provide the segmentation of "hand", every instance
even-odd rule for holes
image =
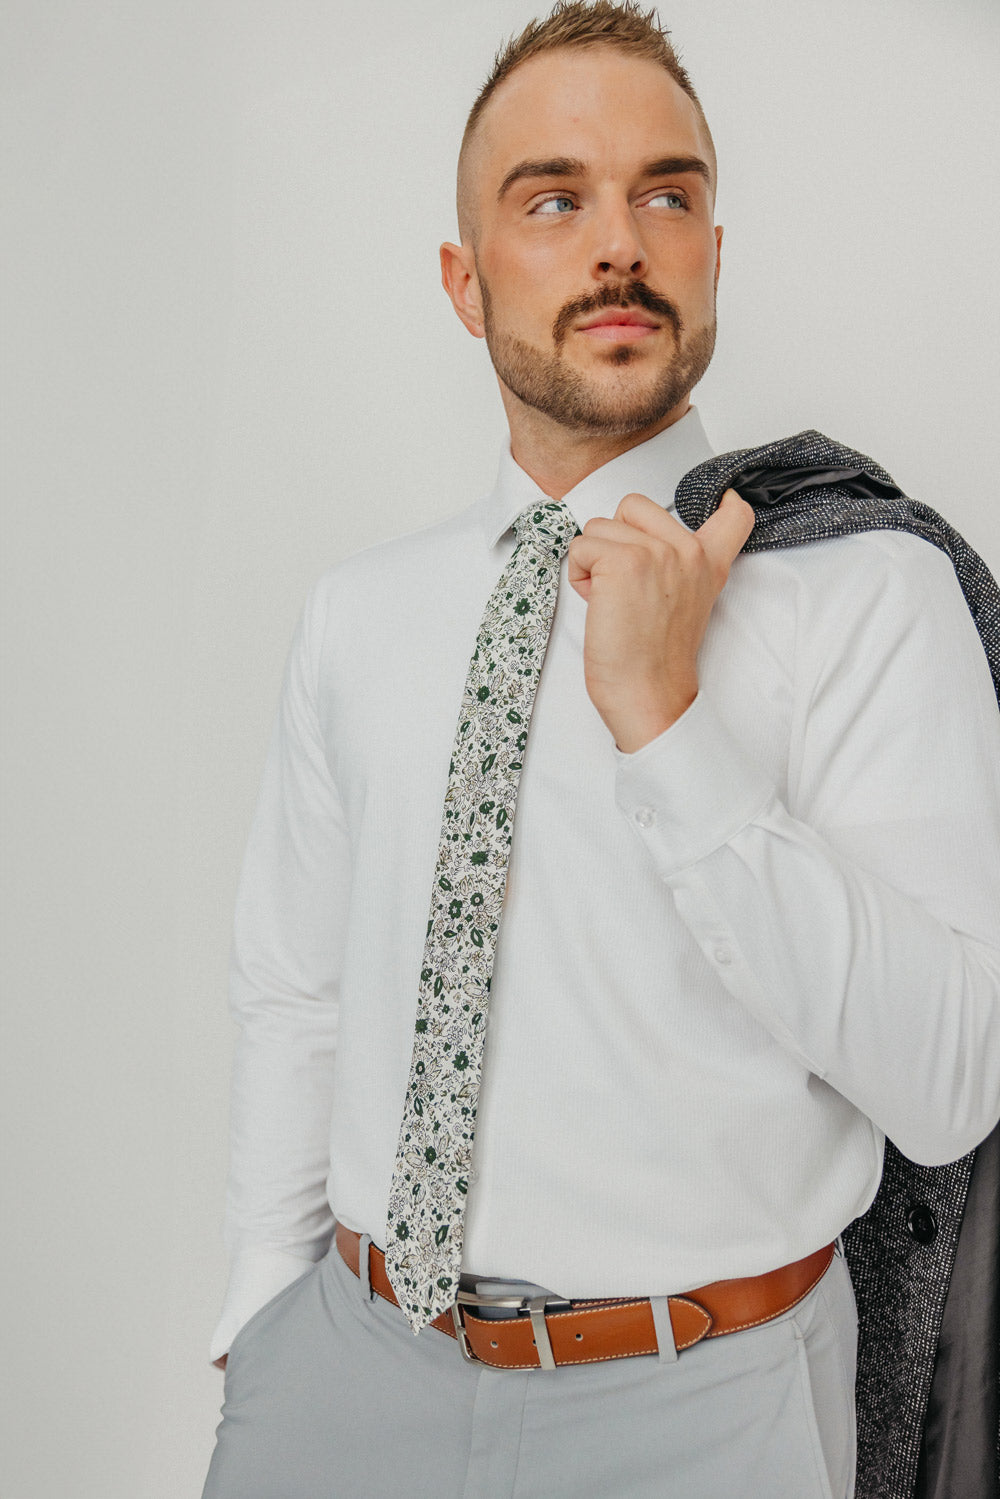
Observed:
[[[753,530],[754,510],[734,490],[727,489],[718,508],[695,533],[689,531],[663,507],[641,493],[624,496],[611,520],[601,517],[590,520],[568,546],[568,582],[588,604],[583,648],[586,689],[621,751],[632,753],[670,727],[692,703],[698,691],[696,659],[712,608],[727,579],[731,565]]]

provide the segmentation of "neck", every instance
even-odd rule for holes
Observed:
[[[565,427],[544,414],[525,405],[501,384],[501,391],[510,429],[512,457],[549,498],[560,500],[592,472],[674,424],[690,409],[689,394],[656,422],[635,432],[613,435],[579,431]]]

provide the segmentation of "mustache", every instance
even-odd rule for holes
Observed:
[[[593,293],[581,296],[564,305],[553,323],[553,339],[557,346],[561,345],[574,323],[581,318],[612,308],[626,309],[636,306],[670,323],[677,338],[682,334],[682,322],[679,312],[668,299],[656,293],[642,281],[636,280],[624,285],[608,285]]]

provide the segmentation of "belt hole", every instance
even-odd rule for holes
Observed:
[[[497,1348],[499,1343],[495,1340],[491,1340],[491,1347],[493,1348]]]
[[[575,1335],[575,1339],[582,1342],[583,1334],[578,1332]]]

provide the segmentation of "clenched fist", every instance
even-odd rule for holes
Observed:
[[[712,608],[726,581],[732,564],[754,527],[754,509],[730,488],[715,512],[693,533],[661,506],[641,493],[624,496],[612,519],[600,517],[589,520],[568,547],[568,581],[588,604],[584,643],[585,680],[588,693],[622,752],[633,753],[672,725],[690,705],[698,691],[696,659]]]

